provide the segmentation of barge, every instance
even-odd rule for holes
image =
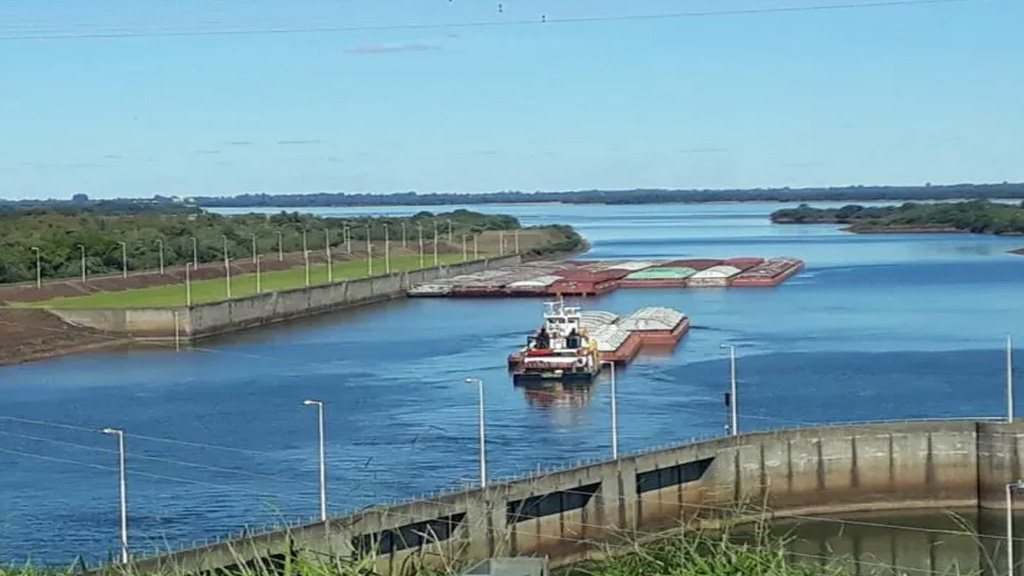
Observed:
[[[539,261],[490,269],[478,273],[439,279],[431,282],[411,286],[407,292],[410,297],[463,297],[467,298],[597,296],[622,288],[655,288],[670,289],[778,286],[803,269],[804,263],[797,258],[780,257],[767,259],[739,257],[726,259],[685,259],[663,260],[597,261]]]
[[[555,382],[566,384],[588,384],[598,375],[604,362],[624,364],[632,361],[645,346],[674,347],[691,328],[690,319],[683,313],[670,308],[642,308],[624,317],[605,311],[582,311],[577,307],[565,306],[562,299],[555,302],[548,302],[543,325],[528,341],[524,348],[508,357],[508,365],[516,385],[534,385]]]

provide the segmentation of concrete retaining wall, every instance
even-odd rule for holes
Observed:
[[[426,560],[463,555],[475,560],[495,555],[547,555],[562,562],[583,555],[594,543],[653,533],[688,519],[712,519],[752,511],[759,516],[766,508],[777,516],[908,508],[1001,507],[1003,486],[1020,475],[1020,439],[1024,434],[1024,423],[1003,424],[962,421],[929,421],[892,424],[865,424],[751,434],[696,443],[468,491],[366,512],[231,543],[224,543],[141,561],[140,568],[148,573],[176,566],[192,570],[218,568],[257,558],[302,552],[350,555],[373,544],[380,545],[379,570],[395,572],[413,556]],[[407,545],[395,545],[407,536]]]
[[[402,297],[410,287],[417,284],[457,275],[468,274],[495,267],[521,263],[519,254],[498,258],[472,261],[380,276],[283,291],[271,292],[216,303],[176,308],[55,309],[47,310],[69,323],[112,333],[127,334],[144,339],[173,339],[176,331],[182,339],[196,339],[358,305]]]

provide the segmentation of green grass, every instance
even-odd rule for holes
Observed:
[[[105,292],[82,296],[35,302],[17,302],[10,305],[21,307],[52,308],[133,308],[185,306],[186,302],[186,287],[183,283],[146,288]],[[263,292],[300,288],[306,285],[304,266],[285,270],[263,272],[261,280]],[[226,281],[222,278],[192,281],[192,304],[201,304],[227,300]],[[353,261],[335,262],[332,267],[334,281],[368,277],[368,265],[366,259]],[[231,298],[239,298],[257,294],[256,274],[246,274],[231,277]],[[420,269],[418,254],[391,257],[391,272]],[[326,284],[328,280],[326,264],[310,266],[310,285]],[[443,254],[438,257],[440,264],[450,264],[464,261],[461,254]],[[384,274],[385,264],[384,258],[373,258],[373,275]],[[426,266],[433,266],[433,256],[426,258]]]

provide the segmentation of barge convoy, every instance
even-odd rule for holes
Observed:
[[[629,363],[645,346],[674,347],[691,327],[691,321],[685,314],[670,308],[642,308],[625,317],[604,311],[581,311],[579,307],[565,305],[564,299],[548,303],[543,324],[520,351],[509,356],[508,366],[513,375],[513,382],[518,385],[531,385],[553,382],[565,384],[587,384],[593,381],[606,363]]]
[[[621,288],[681,288],[764,287],[778,286],[804,269],[804,262],[794,258],[731,258],[722,260],[708,259],[686,259],[662,261],[540,261],[486,270],[475,274],[444,278],[425,284],[416,285],[407,291],[410,296],[423,297],[522,297],[589,296],[605,294]]]

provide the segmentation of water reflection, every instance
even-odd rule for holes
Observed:
[[[591,400],[593,389],[593,384],[572,383],[566,383],[558,381],[552,381],[543,383],[522,385],[516,386],[522,390],[529,406],[548,409],[571,409],[585,407]]]
[[[789,551],[795,560],[821,565],[837,563],[850,574],[916,574],[947,575],[980,574],[996,576],[1006,574],[1005,545],[1005,516],[998,510],[962,509],[958,510],[887,513],[866,513],[827,517],[794,519],[777,522],[771,529],[774,534],[790,538]],[[1017,565],[1024,559],[1024,552],[1018,544]],[[1024,514],[1016,513],[1016,524],[1024,520]]]

